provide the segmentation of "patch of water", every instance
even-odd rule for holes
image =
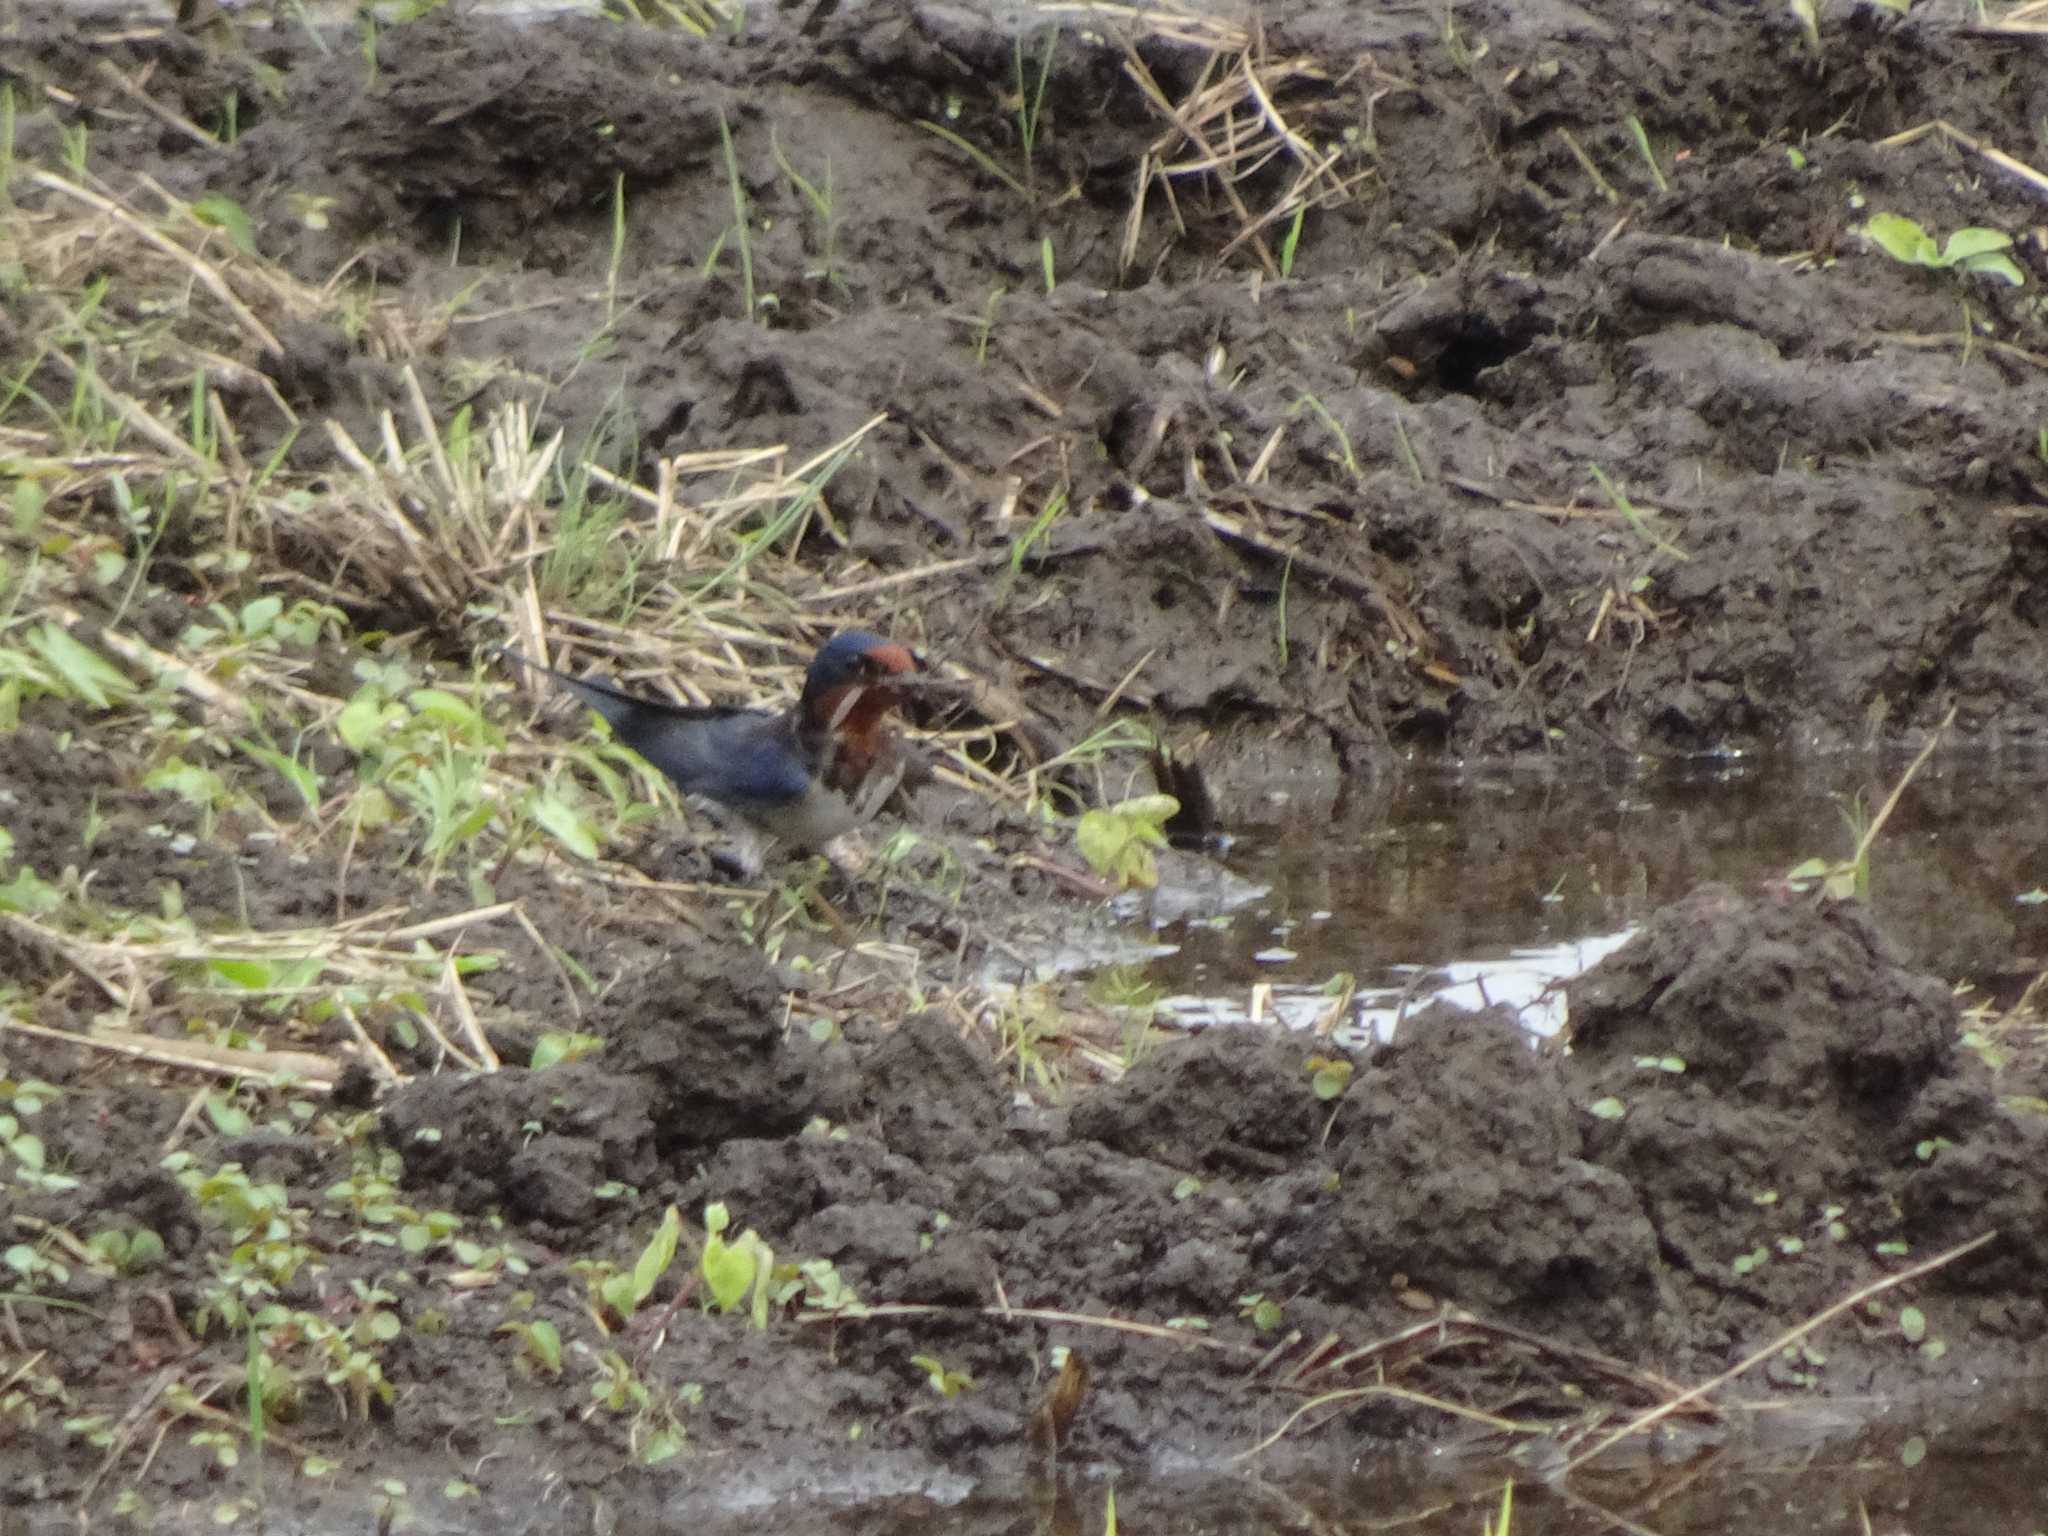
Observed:
[[[1411,771],[1354,794],[1336,817],[1290,818],[1280,804],[1264,822],[1237,828],[1224,862],[1267,894],[1230,914],[1182,917],[1157,929],[1172,949],[1143,972],[1183,1024],[1254,1021],[1323,1029],[1347,1044],[1389,1035],[1397,1020],[1434,1000],[1472,1009],[1505,1002],[1536,1032],[1551,1033],[1563,1022],[1562,983],[1619,946],[1648,913],[1707,880],[1747,887],[1782,878],[1807,859],[1846,860],[1856,843],[1850,824],[1881,806],[1909,759],[1876,756],[1715,760],[1653,772]],[[1948,979],[1973,981],[1996,996],[2014,989],[2048,963],[2048,760],[1975,753],[1965,747],[1934,757],[1908,787],[1870,854],[1869,900],[1883,928],[1912,964]]]

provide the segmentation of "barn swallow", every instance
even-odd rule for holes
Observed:
[[[736,707],[678,705],[631,695],[612,684],[569,676],[506,649],[505,656],[554,681],[608,721],[615,736],[667,776],[683,793],[731,810],[763,834],[802,849],[816,848],[847,831],[881,802],[904,774],[901,758],[893,758],[884,719],[901,700],[904,679],[924,667],[915,652],[867,631],[847,631],[828,638],[811,662],[796,705],[780,714]]]

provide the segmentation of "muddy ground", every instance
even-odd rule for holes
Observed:
[[[1586,5],[1268,6],[1258,60],[1299,140],[1233,191],[1191,174],[1128,227],[1143,155],[1198,159],[1136,85],[1118,34],[1171,100],[1187,98],[1213,50],[1153,18],[907,3],[756,10],[738,38],[449,13],[314,47],[303,28],[119,26],[26,9],[1,34],[24,160],[85,121],[99,178],[232,198],[290,271],[416,300],[413,360],[441,409],[519,397],[644,480],[672,453],[784,440],[806,454],[887,413],[831,491],[845,543],[886,575],[863,616],[1001,684],[1038,741],[1074,740],[1111,698],[1206,757],[1222,801],[1268,772],[1361,794],[1409,753],[1648,756],[1911,737],[1937,722],[2018,749],[2048,729],[2048,256],[2043,191],[1971,146],[2041,163],[2048,91],[2040,41],[1970,30],[1955,7],[1826,7],[1817,57],[1782,8],[1596,0]],[[1322,1100],[1297,1042],[1227,1031],[1159,1047],[1120,1078],[1030,1094],[951,1013],[842,1006],[814,1037],[811,981],[766,963],[715,897],[665,906],[515,868],[497,890],[597,982],[579,1021],[606,1049],[547,1071],[422,1075],[380,1101],[353,1078],[301,1122],[190,1123],[191,1086],[44,1039],[6,1038],[5,1078],[62,1088],[36,1126],[76,1190],[15,1190],[11,1215],[73,1233],[147,1226],[167,1253],[133,1278],[83,1264],[8,1308],[0,1469],[16,1502],[205,1511],[246,1488],[194,1428],[243,1433],[242,1342],[195,1316],[221,1258],[218,1218],[155,1166],[168,1145],[281,1186],[316,1256],[281,1280],[283,1302],[338,1325],[397,1317],[372,1350],[391,1397],[309,1384],[271,1431],[335,1465],[345,1500],[434,1505],[455,1477],[529,1524],[648,1499],[708,1512],[760,1490],[925,1490],[1041,1469],[1054,1345],[1090,1373],[1059,1459],[1075,1470],[1209,1467],[1258,1443],[1313,1394],[1388,1379],[1493,1417],[1498,1441],[1573,1424],[1589,1393],[1621,1414],[1727,1368],[1826,1304],[1992,1231],[1997,1237],[1763,1366],[1743,1390],[1822,1395],[1943,1387],[2041,1364],[2045,1123],[2014,1108],[2042,1092],[1965,1050],[1949,986],[1908,969],[1857,908],[1787,891],[1698,891],[1572,990],[1572,1050],[1535,1056],[1507,1018],[1424,1015]],[[274,928],[395,902],[417,921],[464,905],[332,845],[232,859],[157,834],[185,814],[85,712],[30,701],[4,747],[16,859],[55,876],[90,814],[98,898],[140,912],[172,878],[200,927]],[[791,1261],[825,1260],[861,1302],[928,1309],[835,1318],[825,1291],[778,1301],[766,1332],[673,1298],[712,1200]],[[308,319],[259,367],[304,416],[339,420],[363,443],[404,396],[387,339]],[[1264,1465],[1347,1463],[1365,1444],[1479,1436],[1474,1418],[1367,1395],[1296,1422]],[[2010,232],[2022,286],[1898,264],[1849,233],[1873,211]],[[629,1265],[671,1203],[688,1217],[679,1264],[633,1321],[595,1316],[584,1259]],[[567,979],[511,934],[478,996],[537,1028],[561,1020]],[[84,1027],[102,999],[25,943],[6,962],[43,1026]],[[419,612],[399,596],[349,617],[455,663],[474,645],[462,614]],[[752,319],[733,250],[721,114],[751,203]],[[435,1213],[499,1254],[393,1250],[390,1230]],[[259,390],[232,393],[251,456],[284,437]],[[1317,206],[1254,230],[1313,153]],[[1016,90],[1056,34],[1029,153]],[[559,1375],[504,1327],[541,1319],[565,1341]],[[964,953],[974,933],[910,921],[896,940]],[[1450,1307],[1466,1322],[1352,1358]],[[1056,491],[1068,508],[1013,562],[1013,546]],[[332,440],[305,433],[289,462],[320,473]],[[172,644],[175,597],[130,619]],[[397,1193],[351,1196],[397,1153]],[[829,219],[797,186],[831,166]],[[999,177],[921,122],[983,145]],[[1885,140],[1938,118],[1961,134]]]

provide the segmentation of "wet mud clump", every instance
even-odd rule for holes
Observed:
[[[763,1049],[728,1073],[736,1109],[706,1138],[675,1105],[667,1063],[736,1047],[729,1027],[684,1003],[658,1008],[630,998],[596,1028],[631,1028],[635,1068],[604,1056],[547,1072],[422,1083],[386,1108],[385,1133],[410,1148],[428,1121],[450,1133],[405,1158],[410,1199],[462,1208],[503,1201],[544,1249],[573,1249],[590,1209],[520,1196],[522,1121],[543,1118],[530,1155],[594,1178],[627,1176],[688,1211],[721,1199],[790,1255],[829,1262],[846,1290],[879,1308],[793,1322],[749,1351],[747,1370],[808,1383],[773,1416],[720,1414],[707,1442],[768,1451],[856,1412],[880,1446],[1002,1476],[1026,1467],[1050,1343],[1084,1356],[1092,1385],[1072,1430],[1071,1455],[1126,1464],[1168,1447],[1242,1450],[1314,1389],[1347,1384],[1327,1362],[1435,1316],[1536,1349],[1550,1380],[1632,1369],[1639,1385],[1705,1377],[1849,1293],[1995,1230],[1994,1242],[1884,1298],[1802,1364],[1774,1366],[1757,1384],[1817,1392],[1927,1388],[1958,1362],[2007,1375],[2039,1357],[2048,1318],[2032,1287],[2047,1198],[2026,1172],[2046,1149],[2039,1124],[2001,1109],[1942,983],[1905,969],[1859,907],[1776,890],[1750,897],[1708,886],[1658,914],[1618,953],[1572,984],[1570,1046],[1535,1046],[1505,1012],[1425,1011],[1365,1058],[1334,1102],[1315,1096],[1304,1041],[1227,1028],[1163,1046],[1115,1083],[1078,1091],[1067,1110],[1017,1104],[985,1053],[938,1013],[908,1019],[866,1047],[849,1075],[809,1041]],[[1454,1327],[1440,1356],[1398,1361],[1400,1383],[1442,1392],[1499,1366]],[[701,1380],[737,1323],[687,1309],[667,1322],[687,1370]],[[1355,1430],[1431,1439],[1450,1427],[1431,1412],[1361,1408]],[[934,1400],[911,1355],[936,1358],[978,1384],[972,1395]],[[1904,1301],[1920,1307],[1947,1365],[1899,1334],[1894,1319]],[[1307,1435],[1269,1451],[1279,1464],[1320,1453]],[[1159,1326],[1200,1317],[1199,1346]],[[1272,1300],[1277,1316],[1262,1329],[1248,1298]],[[843,1120],[792,1123],[829,1103]]]

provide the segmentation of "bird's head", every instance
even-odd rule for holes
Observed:
[[[899,698],[899,690],[889,682],[923,670],[923,661],[910,649],[867,631],[847,631],[831,637],[818,651],[807,673],[799,707],[806,722],[814,727],[856,736],[864,735]]]

